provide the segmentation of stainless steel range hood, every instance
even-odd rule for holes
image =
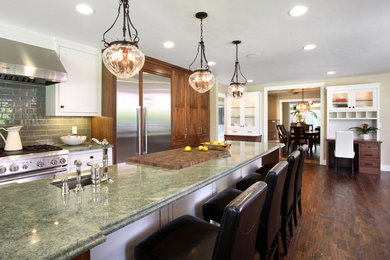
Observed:
[[[67,80],[67,73],[59,58],[54,50],[47,49],[1,38],[0,39],[0,80],[34,84],[47,85],[63,82]]]

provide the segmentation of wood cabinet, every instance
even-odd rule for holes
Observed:
[[[101,63],[100,54],[97,50],[83,49],[71,46],[59,44],[58,49],[58,55],[66,70],[68,75],[68,80],[65,82],[46,87],[46,115],[51,116],[99,116],[101,113],[101,71],[100,65]]]
[[[355,157],[353,161],[356,170],[357,167],[359,173],[376,174],[380,175],[381,159],[381,141],[372,140],[354,139],[354,145]],[[335,139],[327,139],[327,167],[329,168],[334,167],[335,161],[334,153],[335,145]],[[345,167],[350,167],[350,162],[341,158],[338,163],[338,166]]]
[[[188,82],[190,72],[186,69],[161,61],[146,56],[145,64],[142,71],[171,78],[171,136],[172,148],[180,148],[188,145],[193,146],[197,146],[201,142],[209,141],[210,123],[209,92],[202,94],[198,93],[192,89]],[[100,139],[106,138],[112,144],[116,147],[117,137],[117,113],[116,109],[117,99],[117,80],[103,65],[102,70],[102,116],[98,117],[93,117],[91,121],[91,136]],[[114,148],[113,152],[114,164],[117,161],[116,148]]]
[[[188,82],[189,75],[190,75],[189,71],[177,69],[174,69],[172,75],[172,148],[177,148],[187,146],[197,146],[202,142],[209,141],[210,116],[209,100],[209,92],[201,94],[192,89]]]

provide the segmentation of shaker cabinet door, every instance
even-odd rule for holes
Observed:
[[[47,99],[47,115],[64,116],[99,116],[101,113],[101,67],[100,55],[96,53],[80,50],[62,46],[59,46],[59,56],[68,74],[68,81],[53,86],[49,86],[46,93]]]

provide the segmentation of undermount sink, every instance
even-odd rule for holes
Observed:
[[[91,184],[92,182],[90,174],[85,176],[81,176],[81,182],[82,186],[86,186]],[[68,185],[70,190],[74,189],[76,187],[77,181],[76,177],[71,177],[73,178],[68,179]],[[51,184],[59,188],[62,188],[62,184],[63,184],[62,180],[58,180],[51,183]]]

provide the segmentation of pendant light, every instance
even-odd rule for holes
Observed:
[[[205,48],[203,38],[203,20],[209,15],[205,12],[199,12],[194,16],[201,20],[200,27],[201,27],[200,42],[198,43],[198,47],[196,56],[192,63],[190,64],[189,68],[191,71],[191,67],[197,59],[200,54],[200,68],[196,70],[190,75],[189,79],[189,83],[194,90],[200,93],[204,93],[211,89],[215,82],[215,78],[210,69],[208,63],[205,53]]]
[[[242,41],[237,40],[232,42],[232,43],[236,45],[236,59],[235,64],[234,73],[232,77],[230,85],[228,88],[228,92],[230,96],[237,99],[241,98],[247,91],[247,87],[246,86],[247,80],[241,71],[239,62],[238,57],[238,44],[242,43],[240,42]],[[244,80],[243,82],[239,82],[239,75],[241,75]]]
[[[138,73],[144,65],[145,57],[143,53],[139,50],[138,45],[139,39],[137,30],[134,26],[130,18],[129,11],[129,4],[128,0],[120,0],[117,15],[114,22],[103,35],[103,40],[105,48],[102,55],[103,62],[107,69],[118,78],[125,79],[129,78]],[[123,9],[123,23],[122,32],[123,40],[119,40],[108,43],[106,40],[106,35],[115,25],[120,15],[121,9]],[[134,34],[132,34],[132,30],[134,30]]]
[[[304,89],[302,89],[302,102],[300,103],[296,106],[296,110],[297,110],[301,112],[307,111],[310,110],[310,107],[308,103],[304,101]]]

